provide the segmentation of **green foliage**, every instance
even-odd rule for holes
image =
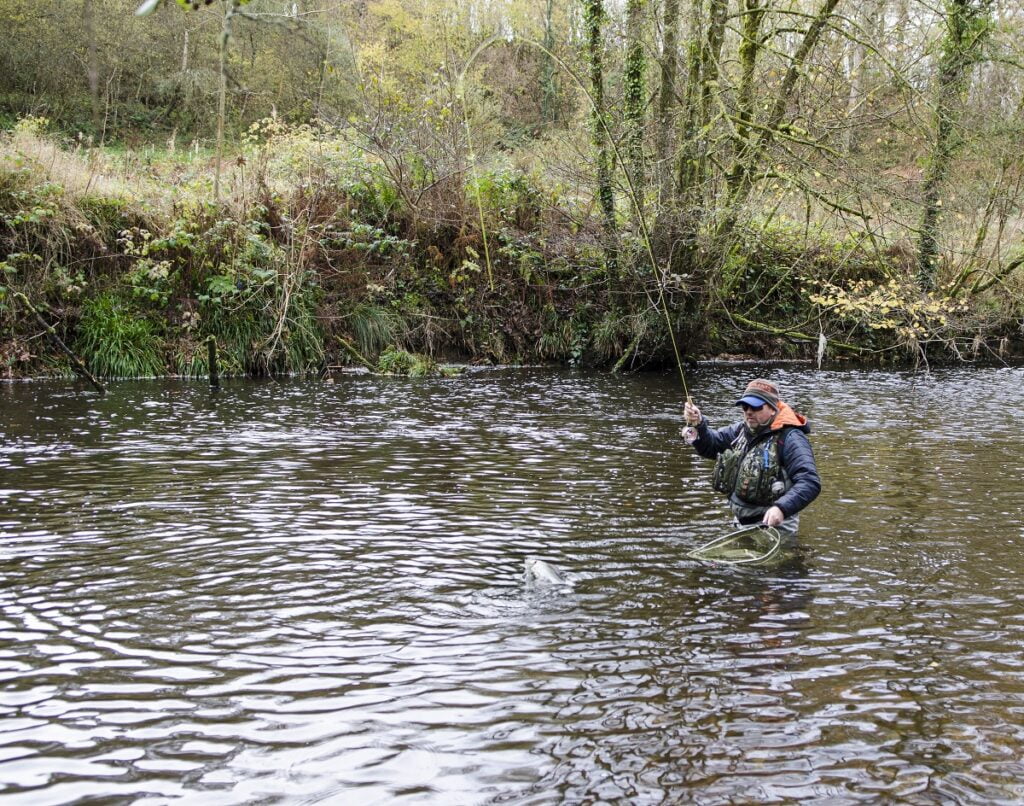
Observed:
[[[512,170],[482,172],[467,184],[467,194],[473,199],[479,198],[480,202],[490,226],[508,225],[523,231],[530,231],[537,226],[541,210],[541,203],[544,195],[524,172]]]
[[[130,378],[156,376],[163,372],[163,364],[160,358],[161,343],[151,323],[112,294],[105,294],[87,301],[83,306],[75,347],[77,352],[96,375],[111,378]]]
[[[175,374],[188,378],[205,378],[209,376],[209,351],[205,340],[198,342],[186,340],[179,344],[172,358],[172,367]],[[245,374],[245,367],[237,361],[237,356],[232,354],[226,354],[219,348],[217,358],[218,372],[221,377],[241,376]]]
[[[158,307],[166,306],[175,288],[178,272],[170,260],[157,260],[149,256],[154,250],[152,236],[148,230],[143,229],[121,230],[118,240],[124,255],[134,259],[132,266],[123,276],[134,296]]]
[[[622,314],[616,311],[607,311],[597,322],[592,330],[591,344],[598,362],[602,363],[615,361],[614,369],[618,370],[629,361],[633,361],[635,365],[642,365],[648,358],[644,357],[644,351],[655,352],[664,336],[664,322],[661,312],[655,308],[648,307],[640,311],[626,314]]]
[[[10,214],[4,216],[4,223],[13,230],[26,230],[30,228],[43,228],[57,217],[64,192],[63,186],[52,182],[46,182],[34,186],[10,192],[10,200],[15,208]]]
[[[569,353],[572,336],[572,330],[570,320],[561,318],[553,305],[546,305],[542,311],[541,324],[541,331],[537,345],[538,356],[545,359],[560,359]]]
[[[166,260],[160,261],[143,260],[138,262],[133,269],[126,273],[125,278],[132,290],[133,294],[161,308],[167,305],[175,285],[176,273],[171,262]]]
[[[353,307],[346,318],[347,330],[353,335],[358,350],[364,355],[375,355],[400,339],[406,330],[406,324],[397,311],[390,307],[367,302],[361,302]]]
[[[626,346],[630,330],[630,319],[614,311],[606,311],[595,324],[592,333],[592,345],[599,361],[609,361],[619,358]]]
[[[189,319],[189,326],[194,335],[186,343],[176,358],[179,373],[191,376],[207,375],[205,338],[211,334],[218,340],[221,371],[225,376],[255,373],[257,369],[256,355],[260,344],[264,341],[267,332],[258,308],[248,306],[232,309],[209,301],[200,305],[197,311]]]
[[[929,166],[921,135],[925,109],[876,74],[885,45],[855,77],[816,53],[794,69],[785,112],[802,110],[794,120],[766,126],[800,32],[781,49],[779,6],[761,6],[770,24],[751,64],[750,98],[740,103],[734,26],[716,47],[694,29],[688,78],[672,87],[679,106],[657,113],[677,139],[661,146],[639,125],[657,78],[649,2],[586,2],[570,21],[550,6],[551,51],[588,81],[612,131],[591,132],[585,96],[556,125],[539,124],[531,89],[539,57],[522,39],[479,52],[459,93],[452,82],[476,41],[458,35],[471,11],[456,2],[305,5],[295,25],[272,28],[237,17],[231,51],[231,75],[244,76],[247,92],[228,94],[237,132],[261,117],[223,166],[222,204],[209,203],[212,171],[208,142],[218,23],[215,13],[190,17],[188,64],[182,64],[181,27],[128,21],[100,32],[101,99],[112,132],[137,139],[120,145],[115,168],[108,154],[67,122],[89,116],[78,16],[59,13],[57,0],[39,0],[31,6],[60,29],[26,27],[10,38],[0,98],[15,97],[24,76],[32,82],[32,107],[51,109],[64,135],[62,147],[45,119],[25,119],[0,136],[0,297],[5,287],[59,310],[70,332],[81,317],[83,299],[108,289],[165,340],[178,371],[206,374],[204,337],[217,336],[226,373],[294,372],[323,363],[323,329],[345,338],[371,359],[390,346],[435,356],[450,350],[502,362],[539,356],[575,363],[610,363],[628,357],[632,366],[666,353],[664,314],[650,308],[659,288],[641,249],[640,222],[613,209],[622,228],[617,244],[605,216],[622,187],[622,165],[609,162],[611,141],[629,169],[634,152],[675,173],[665,184],[639,182],[667,282],[669,314],[686,336],[710,337],[724,352],[742,352],[752,341],[739,316],[778,327],[812,329],[819,313],[804,288],[838,299],[825,281],[857,300],[847,309],[835,302],[823,322],[873,346],[903,339],[943,337],[942,322],[925,318],[925,334],[914,331],[912,295],[896,327],[856,280],[887,281],[905,266],[889,256],[917,227],[920,168]],[[939,266],[961,276],[990,278],[1018,291],[1020,275],[1000,275],[1022,195],[1016,89],[999,91],[997,80],[977,74],[978,89],[963,97],[965,139],[954,171],[976,190],[957,198],[943,192]],[[994,288],[959,318],[1011,330],[1019,316],[1019,294],[998,307]],[[750,111],[741,201],[723,211],[730,163],[744,158],[726,112]],[[922,21],[921,31],[931,38],[915,89],[944,56],[944,31]],[[858,96],[856,137],[840,144],[846,101]],[[672,185],[683,181],[669,154],[702,162],[685,190]],[[577,54],[561,34],[569,23],[592,38]],[[21,339],[34,334],[0,308],[0,325]],[[963,44],[982,56],[987,32],[971,28]],[[336,53],[353,54],[358,70],[332,72]],[[338,103],[335,85],[360,91],[359,106]],[[486,261],[476,207],[481,200],[489,241]],[[1005,20],[999,47],[1011,45],[1017,22]],[[950,0],[946,10],[985,6],[983,0]],[[454,36],[437,51],[439,19]],[[138,140],[168,138],[166,151]],[[303,28],[302,48],[285,28]],[[530,20],[502,21],[529,32]],[[1007,89],[1018,85],[992,64]]]
[[[73,272],[60,265],[53,265],[42,277],[41,289],[44,296],[66,302],[74,302],[78,301],[88,285],[82,269]]]
[[[890,276],[894,269],[877,256],[868,253],[862,239],[851,237],[847,239],[811,238],[799,228],[782,219],[740,233],[732,249],[723,259],[719,272],[708,279],[711,293],[723,300],[729,310],[762,322],[787,323],[802,321],[814,315],[813,306],[809,305],[804,289],[828,277],[844,276],[850,279],[880,280]]]
[[[457,373],[457,370],[441,367],[429,356],[411,353],[394,347],[390,347],[380,355],[378,362],[379,371],[383,374],[396,375],[403,375],[411,377],[423,377],[437,375],[449,376]]]
[[[569,366],[580,366],[583,362],[589,339],[589,323],[584,312],[573,317],[570,328],[569,347]]]
[[[363,223],[353,223],[348,230],[328,230],[320,240],[322,247],[330,249],[345,249],[354,251],[369,258],[374,258],[394,260],[407,258],[416,242],[390,234],[381,227]]]
[[[205,284],[208,293],[199,295],[199,308],[190,318],[190,326],[203,341],[210,334],[217,338],[224,360],[224,374],[245,373],[255,375],[276,374],[308,371],[320,367],[324,354],[321,329],[316,315],[317,291],[314,286],[299,282],[294,290],[287,294],[280,282],[282,278],[267,279],[257,285],[239,287],[238,283],[225,275],[212,275]],[[198,354],[191,363],[203,360]]]
[[[291,372],[309,372],[319,370],[323,365],[325,354],[322,329],[317,316],[318,291],[311,283],[306,283],[291,297],[285,319],[285,325],[281,335],[284,351],[279,365],[280,371]]]
[[[354,210],[363,218],[380,226],[390,219],[399,219],[404,213],[404,204],[399,190],[393,181],[378,170],[373,170],[368,178],[351,184],[346,190],[354,205]]]
[[[378,361],[379,372],[386,374],[407,375],[417,375],[421,376],[427,374],[424,370],[424,364],[418,361],[417,357],[406,351],[394,347],[390,347],[380,354]]]
[[[2,319],[2,315],[5,311],[8,292],[8,284],[17,272],[17,268],[10,263],[10,255],[8,261],[0,261],[0,319]]]
[[[103,233],[114,233],[123,228],[125,223],[125,217],[129,204],[125,198],[107,196],[96,194],[88,194],[77,197],[76,205],[89,223]]]

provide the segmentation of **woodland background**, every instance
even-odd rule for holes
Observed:
[[[167,1],[140,18],[134,0],[0,0],[5,39],[0,64],[0,372],[12,377],[70,371],[59,337],[99,376],[204,375],[211,338],[230,373],[327,371],[353,362],[394,372],[423,372],[448,359],[502,362],[551,360],[624,369],[717,355],[907,362],[1020,358],[1024,336],[1024,186],[1024,7],[1008,0],[490,0],[250,0],[216,0],[194,8]]]

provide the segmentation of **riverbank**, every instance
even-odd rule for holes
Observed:
[[[223,375],[323,372],[400,351],[440,361],[507,364],[543,361],[624,371],[713,358],[798,359],[892,364],[1011,359],[1024,355],[1020,325],[1024,296],[951,287],[926,294],[914,286],[912,261],[906,251],[861,239],[807,233],[782,217],[740,228],[727,244],[709,232],[683,234],[663,216],[649,221],[650,236],[624,225],[613,245],[604,234],[589,200],[520,170],[496,167],[440,180],[413,199],[384,163],[369,158],[349,142],[302,127],[273,126],[255,133],[217,178],[211,160],[194,155],[113,155],[64,145],[27,123],[3,138],[0,167],[0,373],[9,378],[70,373],[67,356],[44,337],[39,321],[15,295],[20,293],[99,377],[208,374],[208,340],[215,339]],[[1010,274],[997,289],[1021,280]]]

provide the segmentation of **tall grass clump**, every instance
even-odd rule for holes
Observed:
[[[390,307],[363,301],[353,307],[346,318],[347,328],[354,338],[357,347],[363,355],[377,355],[387,347],[399,341],[404,334],[405,323],[400,315]]]
[[[82,314],[74,347],[94,374],[108,378],[127,378],[150,377],[162,374],[164,367],[160,355],[162,343],[149,320],[140,316],[114,295],[109,293],[86,301],[82,308]]]

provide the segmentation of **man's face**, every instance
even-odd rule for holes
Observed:
[[[759,427],[764,425],[771,420],[775,412],[769,405],[763,404],[755,408],[745,404],[741,404],[744,419],[746,424],[751,430],[755,430]]]

